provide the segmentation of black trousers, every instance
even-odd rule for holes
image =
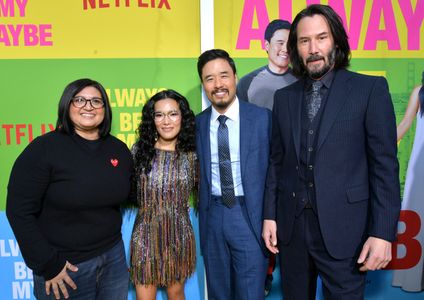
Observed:
[[[338,260],[331,257],[325,247],[320,230],[318,219],[313,209],[305,208],[296,218],[294,228],[293,235],[289,244],[283,245],[279,240],[279,254],[282,285],[284,300],[290,300],[315,299],[316,294],[317,276],[319,275],[323,284],[323,291],[325,299],[363,299],[365,286],[365,272],[360,272],[356,257]]]

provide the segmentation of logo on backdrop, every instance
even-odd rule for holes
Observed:
[[[0,0],[0,46],[2,45],[7,47],[20,46],[53,46],[52,24],[37,24],[15,23],[18,20],[27,16],[26,14],[26,10],[29,0]],[[12,20],[13,23],[8,24],[7,20]]]
[[[416,266],[419,262],[421,258],[422,254],[422,248],[424,245],[421,245],[419,240],[417,240],[417,237],[420,232],[421,228],[421,220],[420,216],[417,212],[410,210],[402,210],[400,214],[400,218],[399,220],[403,226],[403,230],[398,232],[397,239],[393,244],[392,251],[392,260],[386,268],[387,269],[408,269]]]
[[[141,109],[148,99],[156,93],[166,88],[107,88],[106,91],[109,97],[111,107],[112,107],[114,114],[118,116],[119,123],[119,127],[114,130],[116,136],[130,147],[135,143],[136,137],[136,130],[141,120]],[[25,145],[30,143],[36,136],[42,135],[55,129],[55,125],[51,123],[32,124],[19,123],[15,124],[0,124],[0,146],[4,146]]]
[[[165,9],[170,10],[171,8],[168,0],[83,0],[83,10],[102,8],[126,7],[152,8]]]
[[[33,292],[33,273],[25,264],[21,255],[20,250],[11,230],[4,212],[0,212],[0,228],[2,228],[0,236],[0,265],[2,266],[2,270],[8,270],[5,272],[0,272],[0,287],[2,299],[31,299]]]
[[[118,113],[119,123],[119,129],[114,130],[116,137],[125,143],[130,147],[136,142],[136,130],[141,121],[142,114],[141,110],[143,106],[149,98],[158,92],[163,90],[166,88],[107,88],[106,91],[109,97],[111,106],[114,110],[114,114]],[[129,112],[128,108],[135,109]]]
[[[387,45],[387,49],[391,51],[405,50],[422,50],[421,35],[422,31],[420,29],[424,19],[424,1],[420,0],[415,1],[416,5],[413,7],[413,1],[408,0],[392,1],[371,1],[370,9],[366,4],[367,0],[362,0],[352,1],[350,15],[350,19],[347,18],[347,1],[328,0],[328,4],[340,15],[349,36],[349,42],[352,50],[363,50],[372,51],[377,50],[380,43]],[[240,50],[249,49],[251,40],[255,40],[263,42],[263,35],[266,27],[270,21],[267,6],[265,1],[252,0],[245,0],[237,40],[236,49]],[[279,12],[279,18],[289,20],[293,19],[292,11],[294,0],[278,0]],[[306,0],[307,5],[318,2],[313,0]],[[398,2],[400,9],[400,14],[398,8],[394,6],[394,2]],[[257,19],[258,27],[253,25]],[[406,30],[407,39],[403,38]],[[359,43],[360,40],[364,40],[363,44]]]
[[[19,145],[23,144],[25,145],[31,142],[34,138],[38,136],[54,130],[55,126],[52,124],[40,123],[42,124],[24,124],[18,123],[20,124],[1,124],[0,129],[0,137],[2,137],[0,140],[0,145]]]

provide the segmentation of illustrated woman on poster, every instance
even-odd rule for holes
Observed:
[[[421,218],[421,225],[424,221],[424,185],[421,183],[424,176],[424,71],[423,73],[422,83],[419,87],[414,88],[410,96],[409,102],[403,119],[397,127],[397,137],[399,142],[411,126],[416,116],[416,128],[414,142],[409,161],[407,170],[402,203],[402,210],[411,210],[416,212]],[[401,287],[404,291],[417,292],[424,290],[423,254],[418,263],[411,268],[403,270],[394,270],[393,285]],[[416,238],[424,246],[424,231],[422,227]]]

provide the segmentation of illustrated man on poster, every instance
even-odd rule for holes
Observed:
[[[237,85],[237,95],[240,100],[249,102],[272,110],[275,91],[293,83],[298,80],[293,74],[289,65],[290,63],[289,56],[287,50],[287,43],[291,24],[287,20],[275,19],[268,24],[264,33],[265,47],[268,58],[268,64],[257,69],[247,74],[241,78]],[[268,295],[272,287],[273,274],[276,264],[276,256],[272,253],[269,257],[269,262],[265,284],[265,295]]]
[[[290,61],[287,51],[287,44],[291,23],[285,20],[276,19],[270,22],[267,27],[264,34],[265,44],[265,48],[268,58],[268,64],[247,74],[241,78],[237,86],[237,95],[240,100],[249,102],[272,110],[275,91],[291,84],[298,80],[293,74],[289,65]]]

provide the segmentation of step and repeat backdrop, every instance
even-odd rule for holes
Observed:
[[[58,102],[64,87],[73,80],[87,77],[100,81],[107,89],[113,110],[113,134],[130,146],[135,142],[135,130],[141,120],[141,109],[150,96],[163,89],[172,88],[186,96],[195,114],[202,110],[201,88],[196,69],[197,58],[201,51],[200,8],[203,0],[81,0],[65,1],[45,0],[0,0],[0,241],[0,299],[33,299],[32,271],[26,267],[4,212],[9,174],[16,157],[34,138],[55,129]],[[225,49],[235,58],[239,77],[260,66],[267,64],[266,54],[263,48],[263,33],[270,20],[281,18],[291,21],[299,10],[309,4],[318,3],[331,5],[342,18],[349,37],[352,53],[351,69],[358,72],[384,76],[388,80],[398,122],[402,120],[413,88],[420,85],[424,68],[424,0],[331,0],[327,1],[283,0],[214,0],[214,36],[206,37],[213,40],[215,47]],[[412,293],[392,285],[393,277],[397,271],[408,272],[423,277],[423,240],[424,188],[422,193],[410,202],[417,204],[402,211],[399,226],[399,237],[393,248],[393,261],[386,270],[370,273],[367,278],[366,299],[421,299],[424,295],[419,285]],[[414,124],[399,143],[400,179],[403,187],[408,178],[406,172],[408,165],[416,171],[415,185],[423,185],[418,174],[424,173],[423,154],[410,161],[411,151],[421,150]],[[186,299],[206,299],[203,261],[198,254],[197,272],[187,281],[186,288]],[[127,251],[135,214],[128,213],[124,218],[123,233]],[[282,299],[277,270],[269,299]],[[197,239],[197,216],[191,214]],[[157,299],[166,299],[164,291],[160,291]],[[130,289],[129,299],[135,299],[134,290]],[[323,299],[319,290],[316,298]]]

